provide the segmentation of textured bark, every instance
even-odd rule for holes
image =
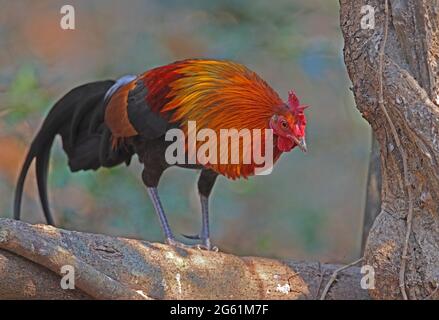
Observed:
[[[435,290],[439,284],[439,137],[438,77],[439,41],[438,35],[439,5],[437,0],[389,0],[389,13],[388,36],[385,52],[383,70],[383,103],[395,127],[407,159],[408,187],[405,182],[402,153],[398,147],[389,123],[379,103],[380,82],[379,63],[379,52],[384,39],[385,21],[385,0],[340,0],[341,10],[340,15],[345,44],[344,55],[349,75],[352,81],[356,104],[365,119],[370,123],[379,144],[381,153],[382,183],[381,197],[382,201],[381,211],[375,222],[369,235],[365,250],[365,262],[375,268],[376,280],[376,289],[370,292],[374,298],[395,299],[401,298],[399,275],[407,228],[407,218],[409,210],[408,192],[413,195],[413,211],[412,230],[410,234],[405,275],[406,288],[409,298],[439,298],[439,291]],[[375,8],[375,28],[362,30],[360,22],[362,17],[361,8],[364,4]]]
[[[122,298],[137,299],[147,298],[160,299],[314,299],[318,298],[331,275],[339,266],[325,264],[285,261],[254,257],[239,257],[229,254],[190,249],[182,249],[156,243],[62,230],[44,225],[33,225],[8,219],[0,219],[0,299],[88,299],[95,298],[118,299]],[[368,291],[360,288],[360,280],[362,276],[358,267],[353,267],[341,272],[328,293],[326,299],[369,299]],[[75,268],[75,278],[76,290],[63,290],[60,285],[61,267],[68,264]]]

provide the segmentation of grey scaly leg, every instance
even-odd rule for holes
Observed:
[[[158,194],[157,188],[155,187],[147,187],[147,190],[153,204],[155,211],[157,215],[166,239],[166,242],[170,244],[174,244],[175,243],[175,239],[173,235],[166,216]]]
[[[201,239],[203,244],[207,249],[207,250],[211,250],[210,232],[209,225],[209,218],[208,201],[208,197],[204,196],[205,195],[200,194],[200,198],[202,214],[202,228],[200,238]]]
[[[210,237],[209,220],[209,210],[208,206],[209,202],[209,196],[211,192],[215,182],[218,174],[213,171],[209,169],[203,169],[200,175],[198,182],[198,189],[200,197],[201,208],[202,222],[202,226],[201,233],[196,235],[183,235],[187,238],[192,239],[201,240],[203,248],[209,250],[218,250],[215,246],[214,249],[211,245]]]

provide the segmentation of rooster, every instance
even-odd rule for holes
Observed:
[[[306,120],[304,113],[305,106],[301,105],[296,95],[291,90],[287,103],[283,102],[275,91],[254,72],[242,65],[231,61],[188,59],[152,69],[136,76],[125,76],[116,81],[110,80],[89,83],[75,88],[59,100],[50,111],[30,146],[17,182],[14,205],[14,219],[20,219],[21,201],[25,179],[31,163],[35,159],[37,184],[42,208],[48,224],[54,225],[48,202],[47,187],[48,166],[51,147],[57,133],[61,136],[63,149],[67,155],[69,168],[73,172],[81,170],[96,170],[101,167],[113,167],[124,163],[129,166],[132,157],[136,154],[143,165],[142,178],[159,220],[167,243],[176,246],[185,246],[176,240],[167,220],[157,189],[161,175],[170,165],[165,156],[170,143],[165,137],[168,130],[178,128],[188,135],[188,121],[195,121],[199,129],[209,128],[217,132],[222,129],[271,129],[273,134],[273,161],[277,161],[281,154],[297,147],[306,152],[305,134]],[[245,164],[240,156],[238,163],[215,163],[175,164],[181,167],[201,170],[198,182],[198,189],[201,205],[202,228],[199,234],[186,237],[200,241],[200,246],[208,250],[212,248],[209,230],[209,198],[218,174],[231,179],[244,178],[254,175],[258,165],[253,161]],[[252,150],[240,150],[241,155]]]

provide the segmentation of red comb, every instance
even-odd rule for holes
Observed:
[[[289,90],[288,100],[288,104],[290,109],[295,115],[303,113],[305,109],[309,107],[308,105],[300,105],[300,102],[297,96],[293,90],[291,90],[290,92]]]

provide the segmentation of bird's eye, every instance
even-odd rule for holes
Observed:
[[[283,129],[287,129],[288,127],[288,125],[287,121],[283,120],[281,122],[281,126]]]

